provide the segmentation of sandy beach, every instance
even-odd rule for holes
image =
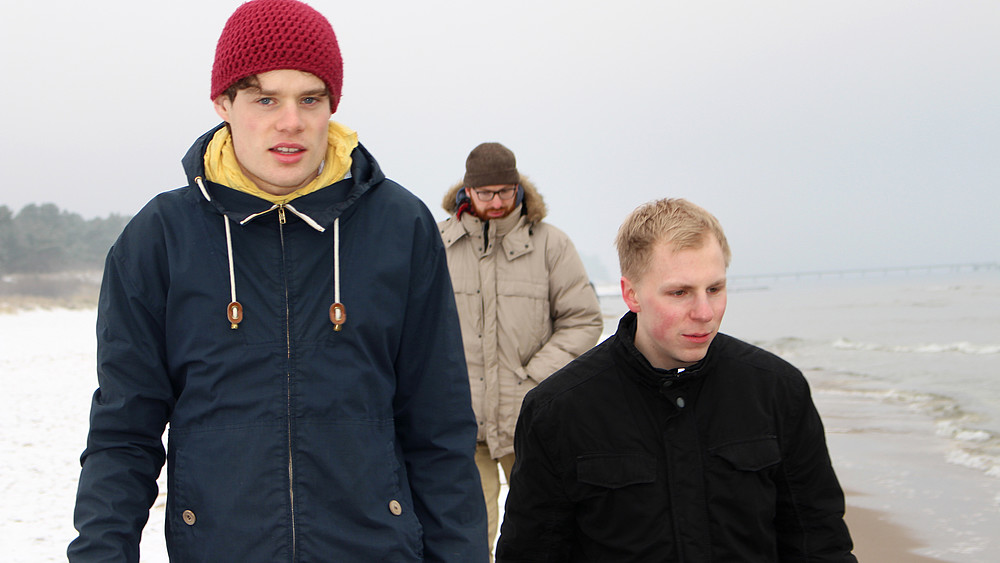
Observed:
[[[914,550],[927,547],[914,538],[910,530],[888,522],[889,514],[849,505],[846,517],[855,543],[855,554],[860,562],[869,563],[930,563],[944,560],[914,554]],[[847,497],[850,503],[852,494]]]

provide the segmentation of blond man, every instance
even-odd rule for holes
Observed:
[[[719,332],[727,301],[726,276],[731,251],[719,222],[704,209],[681,199],[664,199],[641,206],[628,217],[617,235],[622,295],[629,310],[620,321],[616,334],[542,383],[526,397],[515,435],[515,463],[497,555],[500,562],[791,561],[855,562],[850,535],[843,520],[844,498],[828,456],[822,424],[801,371],[770,353]]]

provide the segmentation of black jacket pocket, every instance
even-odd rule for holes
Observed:
[[[721,458],[728,462],[735,469],[741,471],[758,471],[779,464],[782,459],[776,436],[763,436],[763,437],[728,443],[708,449],[708,453]]]
[[[589,454],[577,457],[577,480],[582,483],[607,488],[615,489],[642,483],[651,483],[655,481],[656,471],[656,461],[652,456],[636,453],[609,453],[605,454]]]

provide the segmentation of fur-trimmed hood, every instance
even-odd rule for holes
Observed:
[[[533,183],[527,177],[522,174],[520,177],[520,184],[524,190],[524,198],[522,203],[524,210],[523,212],[526,216],[529,223],[535,224],[542,220],[547,214],[547,208],[543,198]],[[450,188],[446,193],[442,202],[442,207],[448,214],[453,216],[457,210],[456,196],[459,190],[463,188],[463,183],[459,182]]]

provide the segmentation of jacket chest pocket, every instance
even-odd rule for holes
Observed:
[[[636,453],[609,453],[605,454],[590,454],[577,457],[577,482],[607,489],[619,489],[633,485],[654,483],[656,476],[656,460],[652,456]]]
[[[767,436],[729,443],[709,448],[708,453],[725,461],[733,469],[741,471],[757,472],[781,463],[781,455],[776,436]]]

